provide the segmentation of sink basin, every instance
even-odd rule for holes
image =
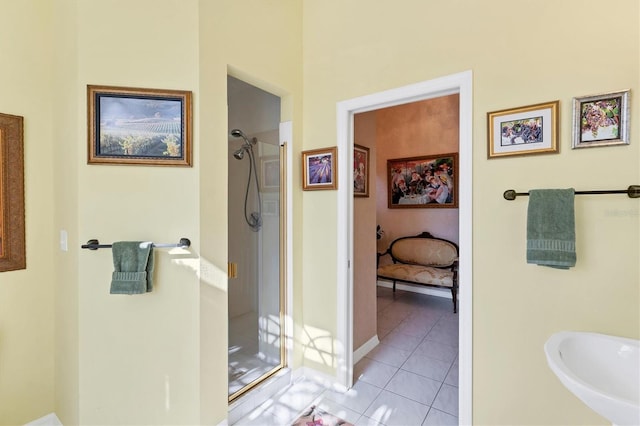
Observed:
[[[564,331],[552,335],[545,344],[544,348],[549,366],[564,385],[576,396],[593,410],[616,425],[640,425],[640,341],[632,339],[587,332]]]

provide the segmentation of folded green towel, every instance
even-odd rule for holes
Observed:
[[[529,191],[529,198],[527,222],[527,263],[542,265],[562,269],[567,269],[576,265],[575,241],[574,188],[567,189],[556,189],[534,190]]]
[[[112,246],[114,269],[112,276],[110,294],[141,294],[152,291],[152,284],[154,263],[152,242],[130,241],[114,242]]]

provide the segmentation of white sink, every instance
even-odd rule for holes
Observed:
[[[549,366],[564,385],[576,396],[593,410],[616,425],[640,425],[640,341],[631,339],[595,333],[564,331],[552,335],[545,344],[544,348]]]

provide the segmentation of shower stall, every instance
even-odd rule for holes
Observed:
[[[284,352],[282,342],[282,327],[283,305],[281,199],[280,193],[281,167],[279,135],[280,111],[280,98],[233,77],[228,77],[229,138],[228,175],[228,305],[229,326],[228,359],[229,401],[236,399],[284,366]]]

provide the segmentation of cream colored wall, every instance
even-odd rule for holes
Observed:
[[[2,62],[0,69],[0,112],[24,117],[25,208],[26,212],[26,270],[0,272],[0,424],[22,424],[53,410],[54,365],[53,353],[54,349],[54,287],[52,249],[57,243],[57,237],[52,228],[53,190],[52,181],[53,172],[51,158],[55,150],[51,134],[52,118],[50,103],[52,99],[51,79],[48,72],[52,61],[50,33],[52,8],[36,0],[19,1],[1,0],[0,7],[4,18],[0,30],[0,55]]]
[[[78,226],[80,214],[78,169],[83,166],[86,160],[81,156],[85,149],[84,138],[80,129],[81,116],[86,104],[77,100],[82,89],[78,81],[78,67],[75,59],[78,55],[78,27],[75,19],[78,0],[57,1],[54,8],[53,26],[56,30],[50,35],[57,50],[53,62],[53,100],[51,106],[53,113],[53,140],[62,147],[54,150],[53,164],[54,172],[53,188],[54,188],[53,232],[64,229],[68,232],[69,250],[65,252],[53,247],[55,278],[55,403],[54,407],[57,414],[68,425],[80,424],[79,335],[79,273],[80,269],[78,245],[81,241]]]
[[[294,146],[293,151],[294,159],[299,158],[301,149],[302,79],[302,45],[301,28],[302,4],[295,0],[272,2],[253,0],[240,2],[228,0],[214,2],[202,0],[200,6],[199,50],[200,54],[200,113],[203,118],[200,129],[203,136],[200,154],[201,167],[199,180],[201,253],[201,305],[207,307],[201,311],[201,356],[201,419],[203,423],[217,423],[226,415],[227,405],[227,316],[226,293],[227,232],[227,131],[226,86],[227,73],[281,97],[281,121],[293,120]],[[292,235],[294,246],[294,315],[301,318],[300,261],[301,233]],[[299,191],[294,195],[294,229],[301,229],[300,196]],[[293,182],[300,182],[300,165],[294,160]],[[292,365],[301,365],[300,355],[291,361]]]
[[[635,0],[623,0],[603,11],[601,1],[528,2],[520,14],[509,0],[430,2],[415,0],[369,2],[305,1],[304,6],[304,130],[304,150],[331,145],[336,136],[336,102],[462,71],[473,70],[473,268],[473,419],[475,424],[607,424],[571,395],[559,382],[546,365],[542,344],[554,331],[576,329],[640,337],[639,290],[638,201],[621,196],[580,197],[576,201],[578,265],[569,271],[559,271],[525,264],[524,243],[527,199],[507,202],[501,196],[506,188],[573,187],[580,189],[624,188],[639,181],[640,127],[631,125],[631,145],[571,151],[571,97],[623,89],[639,90],[639,6]],[[333,281],[336,271],[335,247],[336,193],[327,191],[320,194],[303,194],[304,322],[328,353],[320,360],[310,347],[305,353],[305,363],[332,374],[336,371],[331,364],[336,335],[335,288]],[[486,159],[486,112],[560,99],[560,153],[556,155]],[[615,32],[608,31],[596,22],[606,12],[607,22],[615,22]],[[632,112],[640,108],[637,96],[632,96]],[[323,274],[317,274],[315,265],[322,265]]]
[[[79,245],[92,237],[107,243],[122,240],[147,240],[163,243],[177,242],[181,237],[192,238],[193,245],[187,254],[177,250],[155,249],[154,290],[149,294],[134,296],[109,295],[109,288],[113,264],[111,250],[80,251],[78,255],[79,393],[79,423],[84,424],[130,424],[199,423],[199,362],[198,221],[199,125],[200,119],[198,103],[194,102],[194,166],[189,168],[86,165],[86,149],[76,150],[78,194],[78,240],[71,241],[71,250],[79,250]],[[113,0],[104,2],[78,2],[72,22],[77,27],[77,76],[74,90],[79,107],[75,118],[76,138],[62,143],[84,145],[86,140],[86,88],[87,84],[191,90],[199,99],[198,6],[197,0],[168,0],[161,3],[151,0]]]
[[[226,216],[226,171],[227,141],[226,80],[227,66],[235,66],[248,80],[283,97],[285,120],[299,117],[301,77],[299,36],[300,8],[293,2],[283,2],[279,8],[258,3],[239,5],[235,2],[177,1],[141,1],[78,2],[66,20],[77,28],[77,60],[75,100],[80,107],[73,119],[77,138],[67,144],[85,143],[85,84],[97,84],[184,89],[194,91],[194,168],[177,168],[108,166],[86,166],[85,149],[76,150],[78,197],[78,233],[80,239],[99,238],[104,241],[139,239],[172,242],[185,235],[193,240],[188,254],[157,249],[155,290],[149,295],[125,297],[108,295],[112,256],[108,250],[78,252],[78,387],[79,398],[77,419],[83,424],[196,424],[221,422],[227,415]],[[62,420],[75,418],[72,407],[61,415]],[[263,13],[246,15],[247,6]]]
[[[417,0],[369,2],[300,2],[285,0],[275,6],[261,1],[141,0],[18,2],[3,0],[1,111],[24,115],[26,148],[27,270],[0,274],[0,418],[3,423],[22,423],[55,409],[65,424],[186,423],[217,423],[226,416],[226,292],[226,75],[228,65],[234,74],[283,97],[283,119],[294,119],[295,160],[302,150],[334,145],[335,102],[469,69],[474,71],[474,353],[474,424],[606,424],[566,392],[546,367],[541,344],[554,330],[583,329],[639,337],[639,290],[638,203],[621,197],[584,197],[577,199],[578,265],[570,271],[549,270],[524,264],[525,199],[506,203],[500,196],[507,187],[523,190],[535,187],[609,188],[639,182],[639,129],[632,125],[631,146],[570,151],[571,97],[626,88],[638,92],[639,12],[636,0],[622,0],[606,11],[617,27],[613,37],[592,37],[583,45],[575,26],[592,20],[601,3],[595,0],[537,3],[532,28],[524,31],[508,0],[427,3]],[[109,84],[194,90],[195,160],[193,169],[86,165],[86,84]],[[335,254],[335,191],[295,192],[294,197],[294,299],[297,340],[318,345],[299,347],[292,365],[307,365],[332,374],[335,370]],[[486,160],[486,112],[560,98],[561,154]],[[91,237],[109,242],[136,238],[171,241],[182,236],[192,237],[194,246],[185,257],[159,252],[155,292],[141,296],[109,296],[110,251],[80,251],[79,246]],[[69,252],[57,249],[58,229],[69,230]],[[518,49],[531,46],[532,60],[524,60]],[[293,182],[300,182],[300,162],[294,161]],[[303,87],[305,142],[301,142]],[[640,108],[637,97],[632,96],[632,112]]]

